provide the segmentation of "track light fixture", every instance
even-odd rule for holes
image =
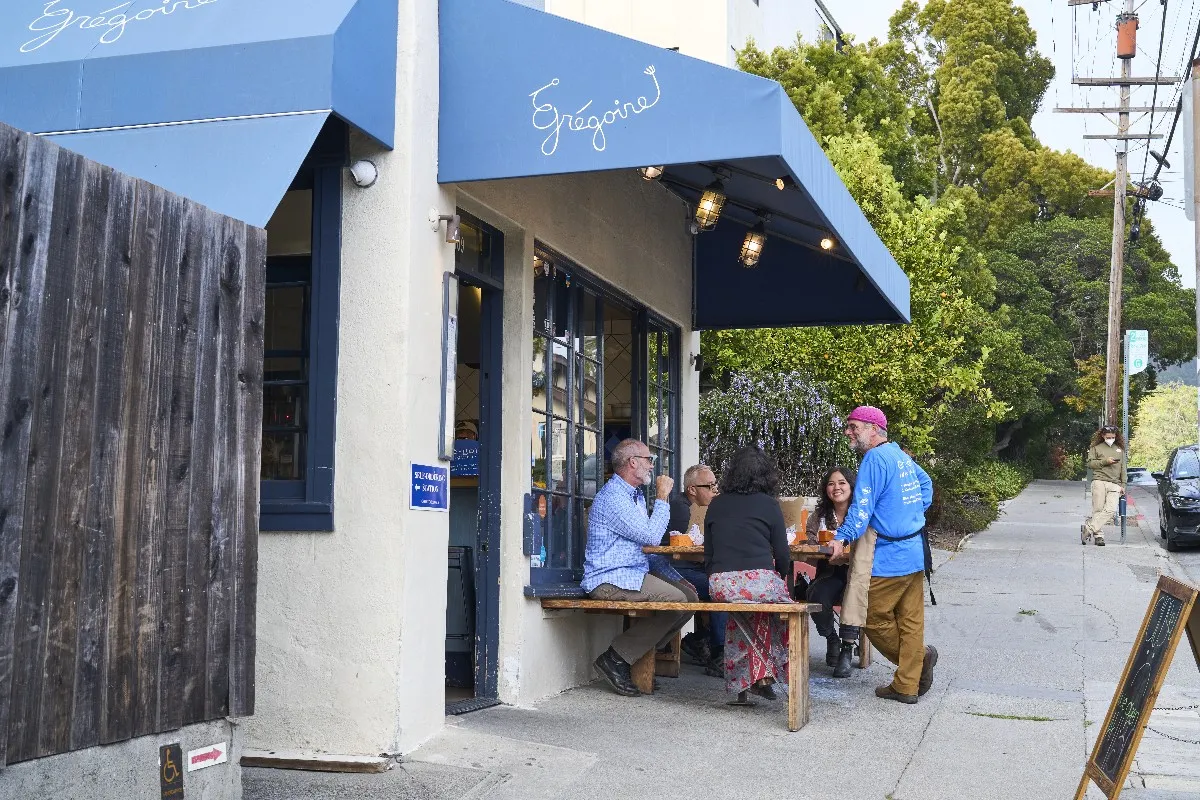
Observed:
[[[647,166],[637,169],[642,178],[647,181],[657,181],[662,177],[665,171],[665,166]]]
[[[773,182],[779,191],[783,191],[787,189],[796,187],[795,180],[789,175],[785,175],[778,178]]]
[[[826,251],[830,251],[836,246],[836,242],[833,238],[826,236],[821,239],[820,244],[821,248]]]

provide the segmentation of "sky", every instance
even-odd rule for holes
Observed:
[[[1038,50],[1053,61],[1057,73],[1032,124],[1041,142],[1056,149],[1073,151],[1091,163],[1114,170],[1117,141],[1083,140],[1083,135],[1116,132],[1116,115],[1052,113],[1057,106],[1113,106],[1118,104],[1118,89],[1073,86],[1072,75],[1104,77],[1120,76],[1120,65],[1115,56],[1115,15],[1125,5],[1114,0],[1099,3],[1098,11],[1090,5],[1068,7],[1066,0],[1027,0],[1016,4],[1024,8],[1038,36]],[[1134,0],[1139,19],[1138,54],[1132,66],[1133,74],[1154,76],[1161,25],[1166,14],[1162,62],[1162,75],[1182,76],[1200,12],[1200,0],[1169,0],[1165,12],[1160,0]],[[1148,215],[1180,272],[1184,286],[1196,286],[1194,228],[1183,213],[1183,127],[1182,119],[1166,157],[1172,169],[1162,171],[1163,202],[1149,204]],[[859,41],[886,37],[889,17],[901,6],[903,0],[825,0],[837,23]],[[1129,142],[1129,167],[1132,180],[1142,177],[1146,150],[1144,142]],[[1171,126],[1172,113],[1154,115],[1153,131],[1164,136],[1149,147],[1161,153]],[[1176,88],[1160,87],[1154,105],[1174,107],[1178,97]],[[1151,106],[1152,87],[1133,87],[1131,105]],[[1149,116],[1132,115],[1132,132],[1145,132],[1152,126]],[[1152,173],[1156,162],[1150,158],[1146,174]]]

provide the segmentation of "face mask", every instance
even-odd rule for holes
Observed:
[[[1115,437],[1106,437],[1104,440],[1107,445],[1109,446],[1113,446],[1115,442]]]

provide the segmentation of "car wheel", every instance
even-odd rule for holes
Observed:
[[[1168,535],[1166,538],[1166,542],[1165,547],[1168,552],[1178,552],[1180,548],[1176,542]]]

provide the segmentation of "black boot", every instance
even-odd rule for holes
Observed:
[[[849,677],[851,673],[852,661],[856,646],[854,642],[850,641],[842,641],[840,644],[840,651],[837,657],[836,664],[833,674],[834,678],[844,678]]]
[[[827,642],[826,661],[827,666],[833,667],[837,664],[841,643],[839,638],[831,632],[825,636]]]
[[[630,667],[611,646],[595,660],[594,665],[616,693],[625,696],[637,696],[641,694],[632,680]]]

